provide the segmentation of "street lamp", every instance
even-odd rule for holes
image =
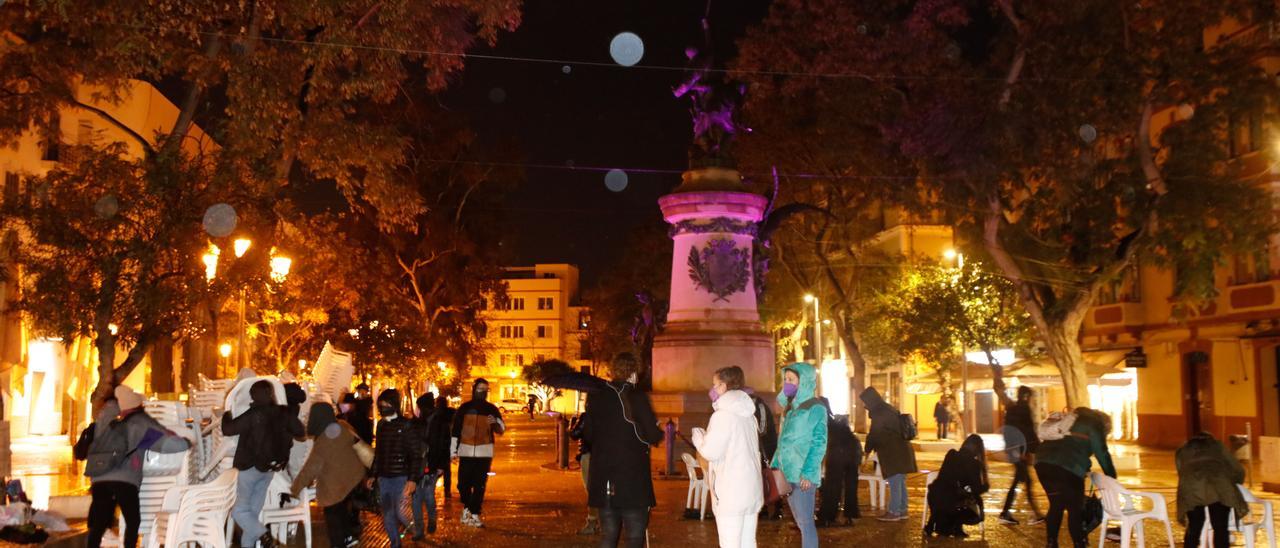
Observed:
[[[278,283],[283,283],[288,275],[291,267],[291,258],[280,256],[271,257],[270,263],[271,275],[272,280]]]
[[[952,248],[949,248],[943,251],[943,257],[949,261],[956,261],[956,268],[963,268],[964,262],[963,254]]]
[[[211,282],[216,276],[218,259],[220,254],[220,250],[216,245],[210,244],[209,249],[202,257],[203,264],[205,265],[206,282]]]
[[[225,373],[225,365],[227,360],[230,356],[232,351],[232,345],[229,343],[223,343],[218,347],[219,354],[223,358],[222,363],[224,364],[223,369],[224,369],[223,373]],[[219,377],[223,377],[224,375],[220,373]]]
[[[236,258],[242,258],[252,244],[252,240],[245,238],[238,238],[233,243],[233,250]]]
[[[822,322],[820,318],[820,302],[818,298],[812,294],[804,294],[804,302],[813,304],[814,326],[815,367],[821,368],[822,362],[822,345],[821,330]]]

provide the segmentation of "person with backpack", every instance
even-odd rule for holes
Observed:
[[[444,421],[435,409],[434,394],[428,392],[417,399],[419,414],[415,421],[415,427],[419,429],[419,438],[425,453],[425,461],[423,475],[412,497],[414,523],[413,538],[420,541],[425,539],[424,530],[423,509],[425,505],[426,511],[425,533],[434,534],[437,528],[437,506],[434,495],[436,484],[444,469],[449,468],[450,458],[449,448],[450,444],[449,429],[451,425]]]
[[[866,406],[871,423],[865,446],[865,453],[876,453],[882,474],[889,486],[889,501],[886,513],[877,519],[883,521],[901,521],[907,519],[907,508],[906,475],[918,472],[915,453],[910,441],[916,436],[915,424],[910,415],[903,414],[883,399],[876,389],[868,386],[859,396]]]
[[[777,423],[771,403],[758,396],[749,388],[744,389],[750,396],[755,407],[755,417],[757,421],[757,427],[761,464],[767,468],[772,460],[778,446],[778,436]],[[760,519],[781,519],[783,502],[780,498],[771,509],[766,503],[761,511]]]
[[[1041,442],[1036,452],[1035,470],[1050,502],[1046,523],[1049,548],[1056,548],[1065,511],[1069,533],[1076,548],[1086,548],[1089,536],[1084,527],[1084,479],[1091,469],[1091,457],[1096,459],[1103,472],[1109,477],[1116,478],[1117,474],[1109,453],[1106,440],[1111,428],[1111,418],[1104,413],[1085,407],[1079,407],[1071,414],[1054,413],[1040,425],[1037,433]]]
[[[121,385],[114,388],[114,398],[107,401],[100,410],[93,424],[88,427],[77,448],[86,461],[85,475],[89,477],[91,501],[88,516],[88,547],[98,548],[106,531],[115,520],[115,513],[118,506],[125,522],[125,529],[122,533],[123,548],[136,548],[140,521],[139,489],[143,476],[143,457],[145,452],[174,453],[185,451],[191,446],[188,441],[162,426],[158,421],[146,414],[143,408],[144,398],[127,386]]]
[[[1028,502],[1034,516],[1028,523],[1037,524],[1044,521],[1036,505],[1032,490],[1030,471],[1034,455],[1040,444],[1039,438],[1036,434],[1031,405],[1031,399],[1035,393],[1029,386],[1020,386],[1017,391],[1017,400],[1010,403],[1006,395],[1007,408],[1005,419],[1006,456],[1015,467],[1013,482],[1007,493],[1002,513],[998,517],[998,522],[1009,525],[1019,525],[1011,512],[1016,497],[1019,484],[1025,484],[1025,491]]]
[[[815,519],[815,495],[823,480],[822,467],[828,441],[827,418],[829,411],[822,399],[816,397],[817,377],[814,367],[806,363],[795,363],[784,368],[782,393],[778,397],[778,403],[783,409],[783,419],[778,448],[771,463],[771,467],[781,472],[791,489],[787,500],[795,521],[801,532],[802,548],[817,548],[819,542]]]
[[[1200,539],[1207,515],[1213,530],[1212,547],[1217,548],[1227,548],[1230,544],[1229,516],[1233,510],[1238,520],[1249,513],[1249,507],[1237,485],[1243,483],[1245,478],[1245,469],[1222,443],[1207,432],[1202,432],[1191,437],[1175,454],[1175,461],[1178,474],[1177,504],[1177,517],[1186,527],[1183,545],[1190,548],[1200,547]]]
[[[755,405],[744,390],[744,373],[740,367],[732,366],[718,369],[712,376],[712,386],[709,392],[714,411],[706,429],[693,428],[692,441],[699,454],[708,461],[708,481],[713,495],[712,504],[720,548],[755,547],[758,513],[763,505],[763,491]]]
[[[411,529],[411,524],[406,522],[400,511],[404,497],[412,497],[423,474],[423,453],[419,434],[408,419],[400,415],[401,399],[399,392],[392,387],[382,391],[377,398],[377,408],[381,419],[377,424],[375,434],[374,457],[371,473],[373,477],[366,480],[366,487],[372,487],[371,483],[376,480],[378,497],[384,528],[392,548],[399,548],[401,544],[399,530],[401,524]]]
[[[451,435],[452,423],[455,411],[450,405],[449,397],[442,393],[437,397],[433,417],[437,417],[432,424],[444,427],[445,441],[439,448],[444,451],[445,462],[441,470],[443,489],[443,498],[447,500],[452,498],[452,475],[450,462],[451,448],[451,441],[447,438]]]
[[[482,528],[481,512],[495,448],[494,435],[505,433],[505,423],[500,410],[488,401],[489,383],[482,377],[473,382],[472,399],[461,405],[454,414],[451,431],[452,437],[452,456],[458,459],[458,487],[461,500],[464,506],[461,518],[463,525]]]
[[[306,429],[307,434],[314,439],[313,448],[291,486],[291,494],[295,497],[314,481],[316,485],[316,503],[322,508],[331,548],[347,548],[358,543],[359,531],[356,526],[351,498],[367,471],[354,446],[361,441],[350,425],[337,419],[332,405],[318,401],[310,408]]]
[[[232,466],[238,470],[235,502],[230,515],[242,531],[240,546],[253,546],[255,542],[261,542],[264,548],[276,546],[274,539],[259,519],[269,485],[273,475],[287,466],[294,438],[305,437],[305,429],[295,414],[290,414],[288,407],[275,401],[275,388],[269,380],[259,380],[250,386],[251,406],[237,417],[229,410],[225,412],[221,421],[222,433],[227,436],[239,436]]]
[[[936,534],[947,537],[966,538],[967,534],[963,530],[963,525],[975,525],[981,522],[984,516],[982,495],[988,491],[990,486],[985,454],[985,444],[980,436],[972,434],[967,437],[958,450],[952,448],[945,456],[937,477],[927,488],[927,502],[929,509],[929,519],[924,528],[923,535],[927,539]]]
[[[607,386],[588,392],[586,410],[589,419],[584,423],[582,436],[592,450],[588,483],[588,505],[597,509],[601,524],[600,548],[618,547],[620,541],[629,548],[640,548],[646,545],[650,509],[656,505],[650,465],[650,448],[663,440],[663,433],[659,428],[648,396],[635,386],[644,368],[633,354],[624,352],[614,356],[609,365],[611,380]]]
[[[853,520],[860,517],[857,495],[857,489],[859,481],[859,470],[862,460],[862,445],[853,434],[847,416],[829,416],[828,423],[828,440],[825,467],[825,475],[821,490],[821,502],[818,512],[818,527],[826,527],[835,524],[842,504],[844,516],[843,525],[852,525]]]

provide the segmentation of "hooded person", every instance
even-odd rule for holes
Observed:
[[[418,541],[425,540],[424,531],[433,534],[436,530],[437,508],[434,496],[436,483],[442,469],[449,467],[449,458],[447,449],[450,444],[447,424],[444,429],[439,427],[439,417],[434,413],[435,401],[435,394],[429,391],[416,398],[417,413],[413,421],[415,430],[424,453],[424,472],[412,498],[413,538]],[[425,523],[423,509],[427,510]],[[444,439],[439,439],[442,432]]]
[[[373,421],[369,414],[368,409],[354,393],[348,393],[343,396],[339,405],[340,413],[339,417],[350,425],[355,431],[362,441],[370,445],[374,442]]]
[[[744,373],[737,365],[717,370],[712,377],[712,388],[709,392],[714,410],[706,430],[694,427],[692,441],[697,450],[708,462],[713,511],[721,548],[741,548],[754,547],[758,514],[763,505],[763,495],[756,414],[756,407],[751,397],[744,390]]]
[[[829,411],[824,401],[816,397],[817,381],[815,367],[806,363],[795,363],[784,368],[782,393],[778,397],[778,403],[783,408],[782,429],[771,467],[781,471],[792,488],[788,501],[795,521],[801,532],[803,548],[814,548],[819,546],[815,518],[815,495],[822,482],[822,463],[826,453]]]
[[[456,410],[452,421],[451,436],[452,456],[459,459],[458,472],[458,488],[463,506],[461,522],[465,525],[473,527],[483,527],[480,517],[489,473],[494,454],[494,435],[505,433],[505,426],[499,409],[488,401],[489,382],[479,377],[473,383],[471,399]]]
[[[843,502],[844,525],[852,525],[852,520],[860,517],[857,499],[857,489],[859,481],[858,471],[862,461],[862,448],[858,439],[854,436],[847,416],[833,416],[828,418],[828,441],[826,459],[824,467],[824,480],[820,490],[821,503],[818,510],[818,523],[824,527],[838,523],[836,519]]]
[[[1207,513],[1211,522],[1214,548],[1230,546],[1229,522],[1231,511],[1239,519],[1249,513],[1249,507],[1237,485],[1244,482],[1245,469],[1223,444],[1206,431],[1191,437],[1176,453],[1175,460],[1179,478],[1176,503],[1178,519],[1187,526],[1184,539],[1184,546],[1198,546]]]
[[[114,389],[114,398],[104,403],[93,425],[93,441],[89,447],[89,458],[93,463],[103,462],[103,471],[92,464],[86,464],[86,473],[90,478],[91,501],[88,516],[88,547],[100,547],[104,533],[115,521],[115,511],[118,506],[125,521],[125,529],[122,533],[125,548],[136,547],[140,522],[139,489],[143,476],[143,457],[145,452],[174,453],[185,451],[191,446],[189,442],[163,426],[143,410],[144,398],[127,386],[121,385]],[[113,453],[115,449],[124,449],[125,453],[114,462],[102,460],[100,455]]]
[[[423,450],[419,434],[411,421],[401,415],[401,396],[396,389],[390,388],[382,391],[377,398],[377,407],[380,417],[375,434],[374,459],[371,472],[377,482],[378,498],[382,513],[384,529],[390,541],[391,548],[400,548],[399,525],[411,526],[400,512],[401,504],[404,497],[413,495],[422,474]]]
[[[311,406],[305,432],[315,441],[306,461],[292,483],[291,492],[295,497],[306,487],[314,481],[316,485],[316,503],[322,507],[331,548],[345,548],[358,538],[351,496],[367,472],[354,447],[359,438],[350,425],[337,419],[333,407],[327,403],[317,403]]]
[[[927,503],[930,509],[929,520],[924,529],[924,536],[928,538],[935,533],[944,536],[963,538],[967,536],[962,526],[980,523],[983,518],[983,502],[982,495],[988,491],[990,486],[985,457],[985,446],[981,436],[970,434],[959,449],[950,449],[945,456],[937,477],[927,488]]]
[[[889,486],[890,497],[887,512],[878,519],[885,521],[900,521],[906,519],[907,509],[906,475],[918,472],[914,449],[903,429],[901,415],[897,409],[883,399],[875,388],[869,387],[861,393],[860,398],[866,406],[871,422],[864,449],[866,454],[876,453],[882,474]]]
[[[232,465],[238,470],[236,500],[230,515],[242,530],[241,545],[247,547],[258,541],[265,547],[275,546],[275,541],[259,518],[272,476],[287,466],[294,438],[302,438],[306,432],[295,414],[291,414],[286,406],[275,400],[275,388],[268,380],[259,380],[250,386],[250,407],[238,416],[233,416],[231,411],[224,412],[221,422],[222,433],[228,436],[240,436]]]

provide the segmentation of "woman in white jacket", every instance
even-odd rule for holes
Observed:
[[[692,441],[698,451],[709,463],[708,481],[711,487],[713,509],[721,548],[754,548],[758,513],[763,506],[763,491],[755,405],[752,399],[744,390],[744,374],[740,367],[735,366],[719,369],[713,376],[710,394],[714,410],[707,429],[694,428]]]

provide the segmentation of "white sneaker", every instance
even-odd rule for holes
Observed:
[[[464,525],[468,525],[472,517],[471,513],[468,509],[464,507],[461,514],[460,523]]]
[[[471,521],[469,524],[470,526],[478,528],[482,528],[484,526],[482,521],[479,515],[473,514],[470,517]]]

